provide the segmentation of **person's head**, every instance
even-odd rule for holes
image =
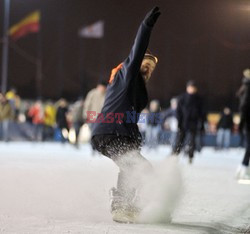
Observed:
[[[148,53],[145,53],[140,69],[140,72],[143,77],[146,83],[147,82],[148,82],[155,68],[157,63],[158,63],[158,58],[151,54],[152,53],[146,52]]]
[[[62,97],[59,101],[59,106],[63,108],[67,106],[67,101],[63,98]]]
[[[224,107],[223,111],[225,115],[229,115],[231,113],[231,109],[228,107]]]
[[[98,82],[96,89],[97,88],[101,93],[105,93],[106,91],[107,86],[107,82],[105,81],[102,81]]]
[[[172,98],[170,101],[170,105],[172,109],[176,109],[178,104],[178,99],[176,98]]]
[[[186,86],[186,90],[188,94],[193,94],[197,93],[198,89],[196,84],[195,81],[191,80],[189,81],[188,81]]]
[[[42,101],[39,99],[35,101],[37,102],[34,103],[34,105],[40,108],[42,105]]]
[[[250,79],[250,69],[248,68],[243,70],[243,74],[244,78]]]
[[[11,87],[10,90],[12,92],[15,94],[17,93],[17,91],[15,87]]]
[[[76,103],[84,104],[82,103],[84,103],[84,99],[83,96],[79,96],[76,101]]]
[[[160,104],[158,100],[152,100],[149,105],[149,110],[152,112],[157,112],[159,110],[160,106]]]

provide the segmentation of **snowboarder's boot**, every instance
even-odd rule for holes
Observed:
[[[112,218],[114,221],[122,223],[136,223],[137,218],[139,214],[139,207],[138,209],[135,205],[135,201],[136,193],[134,192],[133,196],[131,196],[127,197],[121,194],[116,188],[112,188],[110,191],[111,210]]]

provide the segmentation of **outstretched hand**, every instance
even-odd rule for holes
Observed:
[[[144,21],[146,25],[151,27],[154,26],[154,25],[156,22],[161,13],[159,10],[159,7],[154,7],[146,16],[144,20]]]

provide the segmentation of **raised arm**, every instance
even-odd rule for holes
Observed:
[[[150,37],[151,31],[153,27],[161,13],[160,12],[158,7],[154,7],[145,17],[141,24],[139,28],[132,48],[129,55],[126,59],[123,64],[123,72],[125,72],[125,77],[126,81],[130,81],[132,79],[136,77],[140,69],[141,64],[148,46]]]

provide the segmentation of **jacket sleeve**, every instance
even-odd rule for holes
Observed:
[[[149,43],[150,36],[152,28],[152,27],[147,26],[144,22],[142,22],[139,28],[132,48],[128,56],[123,63],[123,67],[122,70],[125,81],[129,83],[131,79],[135,78],[140,70],[140,67]]]

